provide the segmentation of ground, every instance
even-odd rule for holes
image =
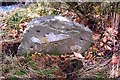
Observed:
[[[93,32],[93,43],[89,49],[83,53],[81,53],[82,58],[79,56],[72,54],[60,54],[62,55],[56,54],[49,54],[33,53],[29,54],[25,53],[25,54],[21,56],[17,55],[17,49],[19,45],[21,42],[23,32],[31,19],[37,17],[41,16],[41,14],[38,15],[37,13],[33,13],[28,10],[30,14],[25,14],[23,15],[17,13],[22,12],[26,11],[27,10],[21,9],[17,10],[15,10],[12,14],[10,13],[1,13],[2,21],[0,25],[1,31],[0,35],[2,39],[0,42],[2,46],[2,60],[0,61],[1,65],[0,71],[2,71],[2,78],[5,79],[10,78],[14,79],[19,78],[27,78],[32,79],[37,78],[35,79],[44,78],[67,78],[71,79],[82,78],[103,78],[101,79],[110,78],[116,78],[120,77],[120,65],[119,67],[120,62],[119,59],[120,57],[118,37],[118,31],[113,29],[112,27],[105,27],[105,30],[101,30],[97,28],[94,28],[94,29],[90,27]],[[68,11],[61,14],[66,17],[68,17],[73,21],[86,25],[88,24],[84,18],[76,17],[77,14],[71,11]],[[34,14],[34,17],[30,17],[29,15],[33,15]],[[27,17],[23,16],[27,15]],[[72,18],[70,17],[72,14]]]

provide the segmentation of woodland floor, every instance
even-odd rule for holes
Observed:
[[[112,40],[116,40],[118,39],[112,39],[111,40],[110,35],[113,35],[113,37],[117,37],[117,31],[116,31],[111,28],[107,27],[104,31],[100,30],[97,28],[91,28],[91,29],[93,32],[93,43],[89,49],[83,53],[82,52],[82,57],[83,55],[84,59],[82,59],[79,57],[77,57],[73,54],[64,54],[60,55],[56,54],[46,54],[36,53],[26,54],[22,56],[17,56],[17,49],[20,43],[21,43],[22,35],[23,32],[21,32],[19,33],[18,29],[12,29],[8,28],[7,23],[4,22],[6,21],[2,21],[0,25],[1,30],[2,30],[0,35],[2,40],[0,42],[1,48],[2,46],[2,51],[1,56],[2,60],[0,60],[1,67],[0,70],[2,73],[2,74],[1,78],[4,80],[9,80],[7,79],[15,80],[18,78],[23,79],[28,78],[32,80],[36,80],[42,78],[44,79],[49,78],[53,78],[66,79],[66,78],[74,80],[78,78],[84,79],[87,78],[95,78],[96,80],[100,79],[107,80],[104,78],[110,78],[111,74],[113,70],[112,63],[111,61],[113,61],[113,55],[114,53],[118,53],[118,55],[114,55],[118,57],[114,59],[117,60],[120,58],[118,47],[119,44],[118,41],[116,41],[115,45],[112,44]],[[28,21],[22,20],[24,21],[19,24],[21,30],[22,29],[24,32],[24,28],[26,28]],[[115,64],[115,66],[119,65],[118,71],[114,70],[117,76],[116,78],[119,78],[120,76],[120,65],[119,67],[120,62],[119,60],[119,62]],[[71,12],[66,13],[74,16],[75,13]],[[5,16],[8,14],[2,13],[0,14],[1,16]],[[79,18],[74,18],[76,19],[72,20],[78,22],[79,20]],[[113,52],[113,48],[115,48],[118,50],[114,51]],[[64,16],[68,16],[65,12]]]

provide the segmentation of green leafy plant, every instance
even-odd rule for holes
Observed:
[[[8,22],[8,25],[11,27],[9,28],[14,28],[14,29],[18,28],[18,26],[23,20],[23,16],[19,13],[18,12],[16,13],[11,17],[10,18]]]
[[[105,78],[105,74],[99,73],[97,73],[95,77],[95,80],[107,80]]]
[[[38,74],[44,76],[42,75],[48,76],[54,73],[53,72],[52,70],[48,70],[44,69],[46,70],[34,70],[34,72]]]
[[[6,32],[4,31],[0,31],[0,36],[4,34]]]
[[[23,70],[16,70],[16,75],[21,76],[22,76],[27,73]]]
[[[18,78],[14,76],[12,76],[8,79],[11,80],[18,80]]]
[[[37,66],[37,63],[33,61],[29,61],[28,64],[33,67]]]

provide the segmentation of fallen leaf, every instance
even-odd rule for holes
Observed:
[[[92,50],[95,51],[99,51],[97,47],[96,46],[92,46]]]
[[[77,18],[72,21],[79,23],[81,22],[81,19],[79,18]]]
[[[96,55],[103,56],[104,56],[104,53],[102,52],[101,52]]]
[[[104,45],[105,50],[112,50],[112,48],[107,45]]]
[[[107,41],[107,37],[106,36],[102,39],[104,43],[105,42]]]
[[[84,59],[84,57],[79,53],[74,52],[74,56],[78,58]]]
[[[89,60],[93,59],[93,55],[91,53],[93,52],[88,52],[87,54],[86,52],[86,57],[84,57],[88,60]]]
[[[119,60],[118,56],[114,55],[113,54],[112,59],[110,63],[111,65],[116,64],[120,61]]]
[[[32,56],[31,56],[33,60],[35,60],[37,55],[36,54],[32,54]]]
[[[101,35],[96,33],[93,35],[93,39],[96,40],[100,39],[100,37]]]
[[[63,61],[65,60],[65,56],[61,55],[61,56],[58,57]]]
[[[8,36],[15,37],[18,35],[18,31],[14,29],[8,34]]]
[[[105,44],[103,42],[100,42],[100,47],[101,47]]]
[[[25,29],[28,23],[29,22],[25,22],[20,24],[19,23],[19,28],[23,30]]]

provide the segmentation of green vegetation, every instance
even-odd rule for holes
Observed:
[[[8,21],[8,26],[9,24],[10,28],[18,28],[19,24],[23,21],[23,16],[19,13],[18,12],[11,17],[10,18]]]
[[[33,71],[40,75],[45,76],[49,76],[54,73],[53,72],[52,70],[51,70],[35,70]]]
[[[22,76],[27,73],[23,70],[16,70],[16,75],[21,76]]]

